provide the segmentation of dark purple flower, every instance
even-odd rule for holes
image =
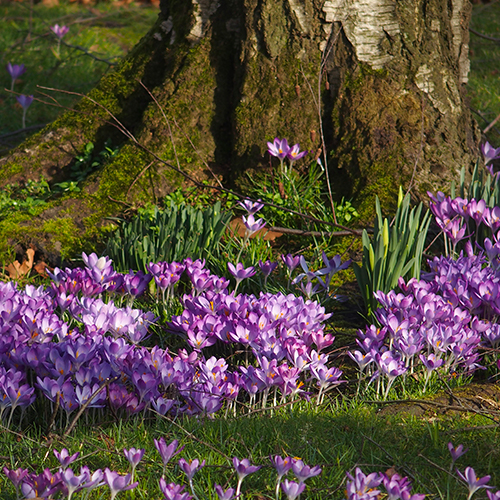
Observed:
[[[245,269],[242,263],[237,263],[235,267],[232,263],[227,264],[229,270],[236,280],[235,292],[238,287],[239,283],[244,279],[255,275],[255,269],[251,266]]]
[[[265,278],[267,278],[276,268],[278,264],[277,262],[272,262],[269,260],[265,261],[267,262],[263,262],[260,259],[258,265]]]
[[[144,456],[145,449],[140,449],[138,450],[132,447],[128,450],[124,448],[124,453],[131,466],[131,478],[130,482],[133,482],[135,470],[138,464]]]
[[[23,74],[25,73],[26,69],[24,64],[16,65],[18,64],[13,64],[10,62],[8,62],[6,68],[9,73],[11,77],[14,81],[18,78]]]
[[[232,461],[236,471],[238,477],[238,481],[236,491],[236,497],[238,498],[240,493],[242,481],[246,476],[255,472],[259,470],[262,466],[254,466],[250,465],[249,459],[242,459],[241,461],[235,456]]]
[[[282,261],[284,262],[288,269],[290,273],[299,265],[300,261],[300,256],[293,256],[290,254],[285,255],[281,255]]]
[[[448,448],[452,458],[453,463],[457,461],[459,457],[460,457],[468,451],[468,449],[463,450],[465,449],[464,448],[462,444],[459,445],[455,448],[451,442],[448,443]]]

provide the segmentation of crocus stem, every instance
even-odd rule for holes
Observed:
[[[235,494],[235,498],[238,499],[240,494],[241,487],[242,481],[242,479],[239,479],[238,481],[236,490]]]
[[[27,109],[25,108],[23,108],[22,123],[22,128],[25,129],[26,127],[26,117]]]

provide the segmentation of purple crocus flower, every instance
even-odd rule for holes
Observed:
[[[11,89],[9,90],[13,91],[15,83],[15,82],[21,75],[25,73],[26,69],[24,64],[16,65],[18,64],[13,64],[10,62],[8,62],[6,68],[9,73],[11,77]]]
[[[9,73],[11,77],[14,81],[18,78],[23,74],[25,73],[26,69],[24,64],[16,65],[18,64],[13,64],[10,62],[8,62],[6,68]]]
[[[279,496],[279,490],[282,477],[287,474],[292,466],[292,457],[289,456],[283,459],[280,455],[276,455],[269,457],[271,461],[272,465],[276,470],[278,475],[277,479],[276,488],[275,492],[276,498],[278,500]]]
[[[29,96],[22,94],[18,96],[16,96],[18,103],[22,106],[24,110],[27,110],[32,103],[34,98],[33,94]]]
[[[489,491],[487,491],[487,494],[488,500],[500,500],[500,490],[494,493]]]
[[[457,469],[457,472],[461,479],[467,483],[469,490],[468,500],[470,500],[476,491],[482,488],[491,488],[491,486],[486,486],[486,483],[488,483],[491,477],[490,475],[485,476],[481,478],[477,478],[474,469],[468,466],[463,474]]]
[[[238,480],[235,497],[238,498],[240,494],[241,486],[243,480],[246,476],[255,472],[259,470],[262,466],[254,466],[250,465],[249,459],[242,459],[241,461],[235,456],[232,461],[235,468]]]
[[[81,452],[78,452],[70,456],[68,451],[66,448],[62,448],[61,453],[54,449],[53,452],[60,464],[62,469],[65,469],[79,457],[80,453]]]
[[[181,469],[186,475],[190,484],[195,474],[195,473],[205,465],[205,459],[200,463],[198,459],[194,459],[188,461],[183,458],[178,460],[178,464]]]
[[[292,470],[295,475],[301,484],[302,483],[309,478],[319,475],[322,471],[321,467],[319,466],[310,467],[310,466],[304,464],[304,462],[300,459],[292,459]]]
[[[183,485],[179,485],[174,483],[167,484],[164,478],[160,478],[159,483],[161,492],[163,493],[165,500],[191,500],[192,498],[188,493],[183,491],[185,487]]]
[[[300,261],[300,256],[294,256],[290,254],[285,255],[281,255],[282,261],[284,262],[288,269],[290,274],[292,273],[295,268],[299,265]]]
[[[232,488],[228,488],[225,492],[221,486],[216,484],[215,487],[215,491],[219,498],[219,500],[230,500],[232,499],[235,492],[236,491]]]
[[[283,483],[281,483],[281,487],[286,496],[288,500],[296,500],[305,489],[305,483],[298,483],[285,479]]]
[[[354,478],[350,473],[346,473],[348,480],[346,484],[347,500],[369,500],[378,497],[380,490],[375,489],[382,483],[383,477],[380,473],[374,473],[366,475],[358,468],[356,468]]]
[[[235,293],[237,289],[240,282],[244,279],[252,276],[256,274],[255,268],[251,266],[245,269],[242,263],[237,263],[235,267],[232,263],[227,262],[228,268],[231,273],[235,278],[236,280]]]
[[[301,152],[299,144],[296,144],[290,148],[287,157],[290,161],[292,165],[294,163],[293,162],[298,160],[302,158],[309,153],[308,152],[307,150]]]
[[[263,262],[260,259],[258,264],[261,271],[265,278],[267,278],[276,268],[278,264],[277,262],[272,262],[269,260],[265,261],[267,262]]]
[[[242,216],[242,219],[247,231],[246,230],[247,236],[250,236],[264,227],[266,223],[263,219],[258,219],[256,220],[253,214],[249,214],[248,217]]]
[[[109,487],[111,492],[111,500],[113,500],[120,491],[124,491],[129,490],[135,488],[138,484],[138,482],[131,483],[131,474],[121,475],[114,471],[111,471],[108,467],[104,471],[104,479],[106,483]]]
[[[247,212],[249,214],[254,214],[261,210],[264,206],[264,204],[260,202],[260,200],[257,201],[259,202],[253,202],[248,199],[244,199],[246,200],[240,201],[237,203],[244,208]]]
[[[500,148],[495,149],[494,147],[489,144],[489,142],[485,142],[487,143],[481,144],[481,152],[482,152],[485,164],[486,165],[492,161],[496,159],[500,158]]]
[[[60,40],[68,33],[69,29],[69,27],[65,26],[66,25],[60,26],[56,24],[50,28],[52,32],[56,35],[56,37]]]
[[[460,457],[468,451],[468,449],[464,449],[463,445],[461,444],[456,447],[455,448],[451,442],[448,443],[448,448],[452,458],[453,463],[457,461]]]
[[[22,124],[22,129],[26,128],[26,116],[27,110],[31,104],[34,98],[33,95],[28,96],[23,94],[16,96],[16,98],[17,102],[21,105],[23,109]]]
[[[164,467],[164,471],[170,459],[179,453],[184,449],[184,446],[178,448],[178,440],[174,440],[167,446],[165,440],[162,436],[159,440],[154,439],[154,443],[157,450],[161,457]]]
[[[133,482],[136,467],[143,457],[146,449],[140,449],[138,450],[133,447],[128,450],[124,448],[124,453],[131,466],[131,482]]]
[[[268,152],[273,156],[278,157],[282,162],[291,150],[286,139],[281,139],[275,138],[273,143],[267,141],[268,148]]]

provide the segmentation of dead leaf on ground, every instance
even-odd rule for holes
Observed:
[[[5,269],[11,279],[16,279],[21,278],[25,276],[30,272],[33,267],[35,251],[32,247],[26,250],[27,260],[23,260],[23,262],[21,265],[17,260],[12,263],[7,265]]]

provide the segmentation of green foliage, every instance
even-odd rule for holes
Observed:
[[[75,162],[71,168],[71,172],[70,177],[73,181],[78,182],[85,180],[91,172],[113,157],[118,153],[119,148],[112,148],[111,145],[110,140],[107,140],[104,146],[104,149],[97,154],[94,154],[95,145],[91,142],[87,143],[83,152],[75,157]]]
[[[198,210],[188,205],[182,204],[178,206],[172,201],[168,207],[162,210],[157,207],[140,212],[131,222],[122,222],[119,228],[109,239],[107,247],[107,253],[113,260],[116,269],[126,272],[130,269],[146,271],[147,264],[151,262],[168,261],[180,261],[185,258],[202,258],[215,251],[230,219],[232,214],[222,212],[220,202],[216,202],[213,206],[204,210]]]
[[[368,315],[372,316],[378,305],[373,293],[380,290],[386,293],[395,288],[400,277],[407,279],[412,278],[419,278],[423,251],[428,228],[430,223],[430,213],[427,209],[421,217],[423,206],[421,202],[417,208],[410,209],[410,198],[408,194],[403,198],[401,187],[396,214],[392,224],[387,218],[383,218],[378,197],[376,199],[376,215],[372,243],[366,230],[363,231],[362,239],[363,251],[362,264],[353,264],[356,277],[365,305]]]

